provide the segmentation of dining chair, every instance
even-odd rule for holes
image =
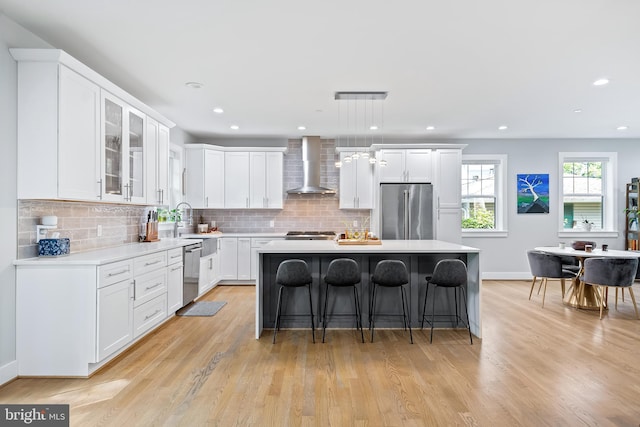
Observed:
[[[529,300],[531,299],[532,293],[538,278],[542,279],[541,280],[540,286],[544,285],[543,297],[542,302],[542,307],[544,307],[547,283],[548,279],[559,279],[561,283],[562,299],[565,295],[565,279],[572,279],[576,277],[576,273],[566,270],[562,268],[562,261],[560,257],[539,251],[529,250],[527,254],[531,272],[533,278],[530,291]]]
[[[632,300],[637,320],[640,319],[636,302],[632,287],[635,279],[638,266],[638,258],[608,258],[595,257],[593,258],[587,258],[584,262],[584,272],[582,278],[584,283],[596,286],[600,293],[600,318],[601,320],[604,307],[607,303],[607,296],[605,292],[605,288],[614,287],[616,290],[616,309],[617,307],[617,290],[627,288]]]

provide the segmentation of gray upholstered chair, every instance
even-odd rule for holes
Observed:
[[[529,250],[527,254],[531,272],[533,276],[530,292],[529,299],[531,299],[532,293],[537,279],[541,278],[541,286],[544,284],[542,307],[544,307],[547,283],[548,279],[559,279],[561,283],[562,295],[564,299],[565,291],[565,279],[572,279],[576,277],[576,274],[562,268],[562,261],[560,257],[539,251]]]
[[[322,342],[325,343],[325,338],[327,322],[327,308],[329,297],[329,289],[335,287],[351,287],[353,291],[354,306],[355,310],[356,327],[360,329],[362,342],[364,343],[364,336],[362,327],[360,299],[356,285],[361,282],[360,269],[357,262],[352,259],[347,258],[333,259],[329,265],[327,272],[324,278],[325,286],[325,296],[324,309],[322,318],[323,326],[323,331]],[[335,293],[337,298],[339,293]]]
[[[603,309],[606,303],[606,297],[603,287],[616,287],[616,309],[617,307],[617,293],[618,289],[628,288],[634,307],[636,316],[640,321],[640,317],[632,287],[638,267],[638,258],[599,258],[587,258],[584,262],[584,273],[582,279],[584,283],[597,286],[600,292],[600,320],[602,316]]]
[[[467,269],[465,263],[458,259],[444,259],[438,261],[430,278],[427,277],[425,297],[423,307],[421,328],[423,328],[425,319],[428,315],[426,309],[427,299],[430,286],[434,287],[432,311],[431,312],[431,320],[427,320],[431,327],[430,336],[430,342],[432,342],[435,317],[454,317],[456,321],[456,327],[460,322],[464,323],[469,332],[470,343],[473,344],[473,340],[470,328],[465,288],[467,284]],[[454,292],[454,298],[455,314],[435,314],[436,298],[436,292],[439,287],[446,288],[453,288]],[[462,293],[462,300],[464,304],[466,316],[466,322],[460,315],[458,308],[458,288]]]
[[[397,260],[382,260],[377,264],[371,279],[373,290],[373,294],[371,302],[370,313],[371,342],[373,342],[376,316],[376,299],[379,291],[379,287],[389,288],[396,287],[400,288],[400,294],[402,302],[402,307],[403,311],[402,315],[405,329],[408,327],[410,335],[410,342],[413,344],[412,332],[410,322],[410,313],[407,306],[407,302],[404,286],[409,283],[409,276],[404,262]]]
[[[307,286],[309,293],[309,302],[312,336],[312,340],[315,344],[315,336],[314,319],[311,292],[311,287],[312,279],[307,264],[304,260],[295,259],[291,259],[280,262],[276,274],[276,283],[279,287],[276,314],[276,320],[274,330],[273,343],[275,343],[277,331],[280,329],[282,302],[282,293],[285,288],[291,288]]]

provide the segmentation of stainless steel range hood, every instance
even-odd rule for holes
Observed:
[[[286,191],[290,194],[335,194],[336,190],[331,189],[320,186],[321,166],[321,138],[317,136],[307,136],[302,139],[303,185],[300,187]]]

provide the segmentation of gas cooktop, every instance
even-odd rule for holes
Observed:
[[[289,231],[284,238],[287,240],[332,240],[336,237],[336,233],[332,231]]]

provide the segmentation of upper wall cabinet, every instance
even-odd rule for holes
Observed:
[[[428,149],[382,149],[379,154],[379,160],[385,160],[387,164],[383,167],[380,167],[380,182],[431,182],[432,178],[432,150]]]
[[[108,201],[145,204],[157,204],[147,193],[151,165],[147,158],[148,148],[145,138],[145,123],[150,116],[167,130],[175,125],[95,72],[60,50],[52,49],[9,49],[18,65],[18,199],[55,199],[93,201]]]
[[[169,201],[169,157],[170,129],[153,119],[147,116],[146,131],[145,135],[147,154],[146,176],[147,188],[147,201],[149,204],[162,205],[167,205]]]
[[[250,187],[249,208],[277,208],[281,209],[283,206],[283,154],[280,152],[249,152],[249,179]]]
[[[207,146],[203,144],[185,145],[185,154],[186,160],[185,169],[186,177],[185,186],[186,200],[194,208],[224,208],[225,168],[225,161],[224,152],[216,149],[212,146]]]
[[[250,178],[249,173],[250,169],[249,164],[249,152],[225,152],[225,176],[224,185],[225,191],[224,204],[225,208],[249,208]]]
[[[360,157],[349,162],[344,161],[345,157],[354,155],[354,152],[340,152],[340,159],[342,164],[340,168],[340,184],[339,205],[340,209],[373,209],[373,175],[374,166],[370,163],[368,158]]]

